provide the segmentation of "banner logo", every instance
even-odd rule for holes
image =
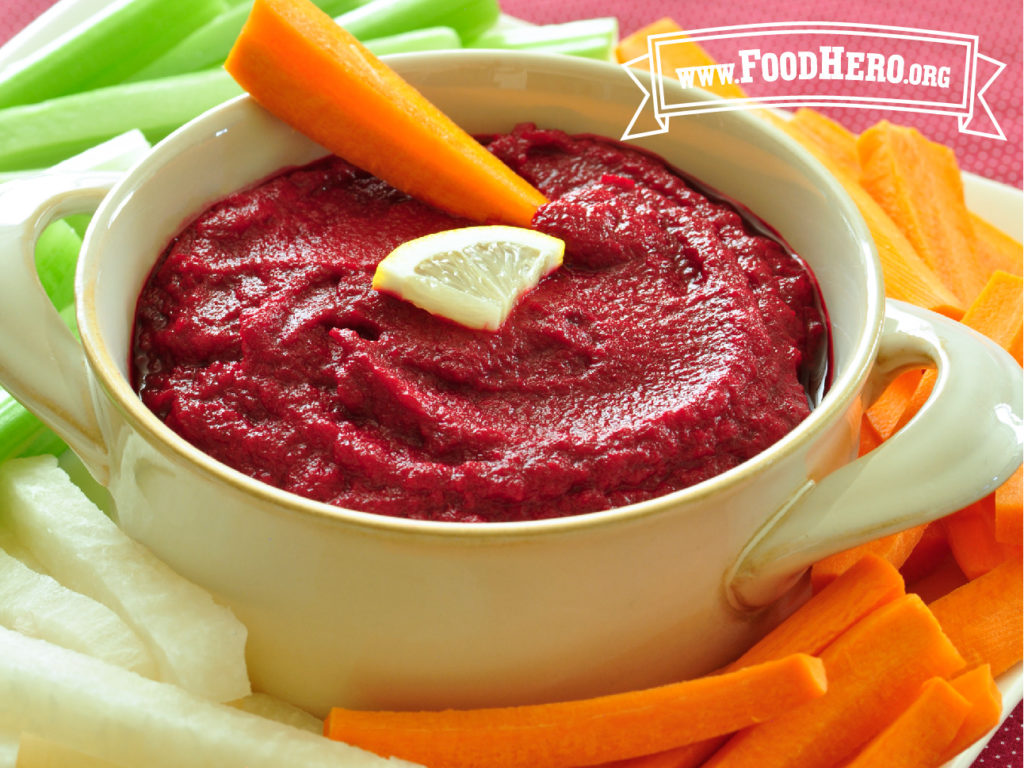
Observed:
[[[1005,140],[1005,135],[985,101],[984,93],[1006,65],[979,52],[978,36],[891,26],[826,22],[791,22],[727,26],[648,36],[648,53],[622,65],[644,96],[622,139],[626,140],[667,132],[669,118],[691,114],[751,108],[831,107],[872,108],[955,116],[962,133]],[[728,43],[736,50],[733,59],[719,63],[676,66],[694,58],[681,55],[689,44],[715,41],[719,48]],[[658,73],[687,87],[716,88],[728,95],[710,100],[675,102]]]

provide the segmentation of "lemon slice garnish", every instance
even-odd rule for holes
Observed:
[[[498,330],[521,296],[562,263],[564,243],[558,238],[532,230],[510,226],[480,226],[443,231],[405,242],[394,250],[378,264],[372,283],[373,288],[395,295],[433,314],[442,316],[470,328]]]

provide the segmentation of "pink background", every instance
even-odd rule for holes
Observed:
[[[805,21],[835,21],[908,27],[978,36],[978,51],[1008,65],[984,96],[1006,137],[1005,141],[959,133],[956,117],[835,108],[824,111],[857,133],[881,118],[918,127],[926,136],[954,148],[962,169],[1020,188],[1022,184],[1022,23],[1022,3],[1018,0],[922,0],[906,3],[895,0],[732,0],[728,3],[687,0],[500,0],[506,13],[537,23],[551,23],[598,16],[617,16],[623,36],[662,16],[672,16],[682,27],[697,28],[768,22]],[[975,768],[1024,768],[1024,750],[1022,746],[1022,710],[1020,704],[975,763]],[[0,0],[0,45],[51,5],[53,0]]]

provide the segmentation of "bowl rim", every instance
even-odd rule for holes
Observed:
[[[117,183],[100,205],[86,235],[76,273],[76,287],[79,297],[77,317],[83,347],[90,369],[106,395],[133,430],[153,448],[178,465],[185,463],[213,480],[266,503],[262,506],[284,515],[300,514],[325,522],[391,535],[409,535],[469,541],[519,539],[564,534],[611,525],[619,525],[696,504],[732,485],[744,483],[789,456],[840,419],[859,392],[873,364],[882,329],[884,299],[881,266],[866,223],[849,195],[816,158],[778,127],[741,109],[718,113],[721,119],[742,121],[788,151],[802,174],[809,174],[835,198],[840,216],[851,225],[860,248],[868,280],[865,330],[851,350],[850,363],[809,416],[770,447],[733,468],[694,485],[634,504],[563,517],[511,522],[449,522],[409,519],[350,509],[317,501],[266,484],[214,459],[175,433],[143,404],[115,363],[100,333],[94,282],[88,282],[86,271],[95,260],[100,238],[94,233],[116,215],[134,186],[145,182],[150,173],[178,154],[180,144],[201,135],[210,135],[209,124],[225,124],[225,117],[256,105],[248,94],[242,94],[201,114],[162,140]],[[467,64],[528,68],[551,67],[585,76],[607,76],[625,65],[553,54],[463,49],[394,55],[383,59],[405,66],[452,59]],[[717,98],[699,89],[685,89],[677,83],[665,82],[666,87],[679,90],[686,100],[704,100]]]

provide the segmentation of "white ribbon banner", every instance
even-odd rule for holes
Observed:
[[[956,116],[962,133],[1005,140],[1005,135],[984,99],[985,92],[1006,65],[978,52],[978,36],[901,27],[829,22],[787,22],[763,24],[746,24],[648,36],[648,53],[622,65],[644,96],[622,139],[626,140],[668,132],[669,118],[690,114],[750,108],[833,107],[868,108]],[[745,94],[748,86],[767,95],[738,95],[708,100],[673,101],[666,95],[665,80],[658,73],[687,87],[734,86],[732,93]],[[692,56],[682,57],[680,47],[711,42],[737,49],[732,61],[675,66],[673,62],[694,60]]]

